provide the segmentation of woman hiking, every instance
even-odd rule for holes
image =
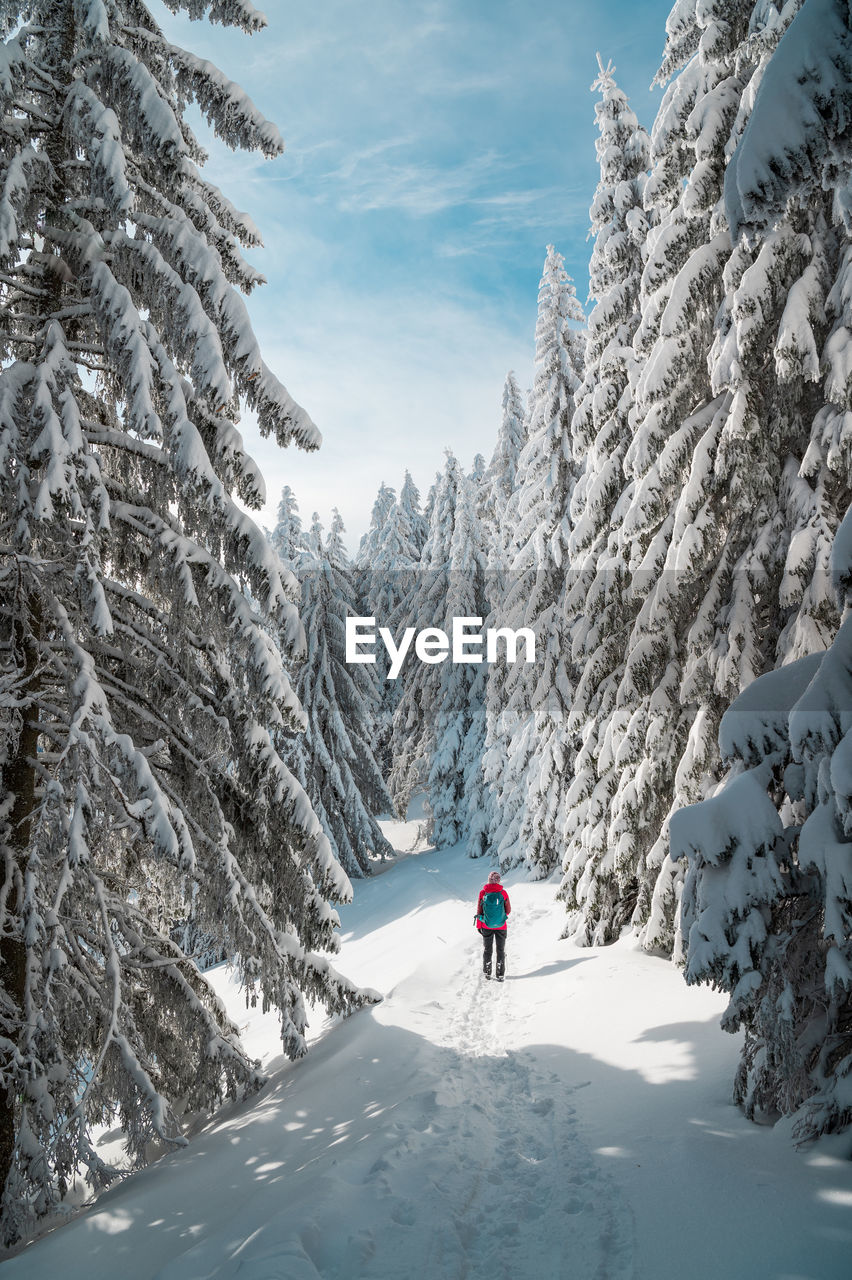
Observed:
[[[507,918],[511,911],[511,907],[508,894],[501,884],[499,871],[492,871],[479,894],[477,913],[474,922],[481,934],[484,948],[483,957],[484,977],[489,980],[492,975],[492,954],[495,941],[497,950],[496,969],[496,980],[502,982],[504,978],[505,966],[505,945],[507,929]]]

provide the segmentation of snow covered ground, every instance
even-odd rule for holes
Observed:
[[[3,1264],[3,1280],[92,1280],[93,1276],[134,1280],[299,1280],[500,1278],[550,1280],[740,1280],[831,1280],[849,1275],[852,1240],[852,1168],[847,1137],[795,1152],[785,1126],[768,1129],[747,1123],[729,1101],[738,1045],[716,1025],[724,1000],[709,991],[688,989],[670,963],[638,952],[629,941],[604,949],[580,950],[558,937],[564,917],[552,884],[506,880],[512,901],[506,984],[486,983],[479,975],[479,941],[472,924],[476,894],[488,868],[457,849],[417,852],[416,829],[396,823],[391,836],[408,855],[356,890],[356,902],[342,912],[344,942],[338,968],[386,994],[383,1003],[333,1027],[319,1025],[309,1059],[291,1065],[280,1058],[274,1018],[246,1010],[222,966],[214,975],[245,1031],[248,1047],[269,1064],[273,1076],[261,1095],[216,1117],[189,1145],[103,1195],[93,1207]]]

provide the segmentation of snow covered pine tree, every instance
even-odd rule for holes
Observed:
[[[527,676],[519,666],[502,681],[503,713],[495,733],[492,697],[492,725],[485,765],[487,778],[496,782],[494,827],[500,834],[498,852],[503,868],[524,857],[534,875],[548,875],[557,861],[557,812],[562,793],[562,771],[565,767],[564,730],[573,685],[566,668],[560,604],[566,569],[570,526],[567,513],[580,468],[575,464],[571,430],[576,394],[583,377],[586,334],[577,327],[586,320],[560,253],[549,244],[539,287],[535,344],[535,381],[531,397],[528,439],[517,461],[518,517],[510,554],[514,553],[501,606],[510,627],[531,627],[543,652],[540,666],[530,667]],[[499,777],[500,754],[509,764]]]
[[[572,425],[573,447],[586,462],[571,499],[570,570],[565,586],[564,627],[579,676],[572,698],[567,728],[579,744],[565,801],[566,812],[563,895],[579,919],[578,938],[583,941],[609,941],[631,893],[615,873],[615,852],[608,839],[609,804],[616,785],[618,747],[630,718],[629,708],[617,705],[616,694],[623,674],[633,610],[620,528],[621,515],[630,497],[631,482],[623,467],[631,436],[630,412],[639,365],[631,346],[640,320],[638,306],[647,224],[642,205],[650,140],[615,82],[613,64],[604,65],[598,54],[599,74],[591,88],[601,94],[595,110],[599,131],[596,147],[601,175],[589,213],[595,241],[590,263],[590,296],[596,300],[589,320],[585,372]]]
[[[843,0],[805,0],[776,47],[754,97],[753,111],[725,173],[725,207],[735,245],[757,249],[756,262],[776,245],[792,219],[822,217],[807,241],[822,245],[822,271],[806,268],[785,297],[784,319],[775,351],[777,364],[793,381],[817,386],[822,397],[795,489],[812,486],[811,514],[790,542],[785,577],[802,581],[787,606],[797,611],[778,641],[784,665],[755,679],[724,714],[718,736],[730,773],[712,797],[672,815],[672,855],[689,857],[682,909],[688,982],[709,982],[731,995],[722,1026],[745,1033],[734,1095],[749,1115],[793,1115],[793,1135],[800,1141],[852,1124],[852,768],[852,510],[849,506],[852,319],[852,211],[849,200],[852,165],[852,19]],[[813,608],[834,584],[843,621],[831,645],[822,653],[831,613]],[[818,546],[831,534],[837,490],[848,511],[834,538],[829,574]],[[820,289],[827,263],[835,282],[825,298]]]
[[[371,873],[371,861],[393,854],[373,815],[392,812],[393,805],[372,751],[377,694],[370,666],[345,663],[345,619],[358,613],[351,568],[342,539],[344,525],[336,509],[327,539],[316,514],[307,538],[311,549],[302,556],[299,573],[302,580],[302,614],[308,650],[294,682],[308,721],[305,732],[296,736],[288,746],[287,757],[310,798],[336,855],[349,874],[359,876]]]
[[[411,594],[416,581],[416,570],[423,542],[423,519],[419,511],[419,492],[407,471],[406,478],[398,501],[388,506],[383,495],[395,492],[382,483],[373,508],[373,522],[367,536],[362,538],[354,574],[359,603],[358,614],[375,618],[378,626],[389,625]],[[390,662],[387,649],[383,645],[378,648],[375,665],[360,668],[370,677],[374,686],[373,702],[375,706],[372,753],[383,777],[389,777],[391,772],[390,743],[395,712],[403,693],[402,679],[387,680]]]
[[[307,799],[279,758],[278,735],[303,720],[281,662],[303,643],[292,581],[258,528],[233,501],[260,506],[263,485],[234,424],[241,401],[256,411],[262,433],[312,449],[320,442],[316,429],[263,362],[240,295],[262,280],[238,248],[260,243],[256,228],[198,170],[205,157],[182,115],[193,99],[224,142],[274,155],[282,149],[278,132],[219,70],[168,42],[137,0],[5,0],[1,5],[2,168],[0,172],[0,579],[0,725],[2,884],[0,897],[0,1170],[3,1239],[11,1242],[57,1203],[81,1163],[94,1187],[114,1176],[93,1147],[90,1126],[118,1115],[131,1156],[140,1162],[150,1137],[181,1143],[176,1100],[190,1109],[207,1109],[260,1080],[218,999],[169,936],[168,923],[181,904],[235,956],[251,999],[279,1009],[287,1054],[305,1053],[306,996],[343,1011],[367,999],[312,951],[336,947],[333,901],[351,892]],[[255,32],[265,20],[246,0],[169,0],[169,7]]]
[[[420,494],[408,470],[406,470],[403,484],[399,497],[399,507],[409,530],[412,542],[418,557],[421,553],[424,544],[428,535],[429,523],[428,515],[421,512],[420,503]]]
[[[301,519],[298,513],[298,504],[290,485],[284,485],[277,513],[278,518],[275,528],[268,534],[269,540],[286,567],[295,572],[305,550]]]
[[[412,796],[427,780],[436,743],[436,725],[441,693],[441,665],[413,662],[401,672],[403,691],[394,713],[390,749],[391,769],[390,788],[398,813],[405,815]],[[465,478],[456,458],[448,450],[445,468],[437,477],[431,495],[429,533],[410,589],[400,602],[390,625],[397,636],[405,626],[414,626],[416,630],[439,625],[439,620],[446,618],[450,567],[458,497]]]
[[[588,769],[589,816],[601,834],[573,837],[584,814],[572,817],[567,886],[590,939],[608,941],[630,920],[645,944],[678,952],[682,866],[668,858],[670,815],[707,794],[721,772],[717,736],[721,715],[743,688],[782,658],[828,642],[833,625],[830,593],[811,589],[824,574],[827,546],[844,502],[842,485],[804,460],[819,402],[817,352],[826,323],[825,294],[834,234],[827,231],[827,192],[800,207],[778,208],[773,228],[748,242],[731,236],[726,213],[727,163],[747,129],[753,102],[798,5],[744,0],[688,0],[671,10],[659,82],[670,81],[655,121],[643,201],[649,226],[639,302],[641,321],[632,340],[638,369],[627,418],[632,435],[624,456],[626,487],[617,507],[617,564],[629,569],[629,608],[616,623],[621,636],[633,618],[610,716],[598,726],[607,783],[596,791],[595,774]]]
[[[434,745],[429,762],[428,793],[431,818],[428,837],[439,847],[451,845],[472,833],[476,839],[483,798],[478,782],[482,775],[481,761],[485,735],[485,695],[486,665],[448,662],[438,665],[436,700],[434,704]],[[484,618],[490,612],[486,596],[486,555],[476,505],[477,481],[457,468],[452,530],[446,576],[445,616],[439,625],[450,631],[453,618]]]
[[[526,407],[514,373],[510,371],[505,380],[502,399],[502,419],[493,455],[482,480],[478,504],[489,561],[489,568],[502,569],[505,565],[517,516],[512,500],[517,495],[516,482],[519,458],[527,439]]]

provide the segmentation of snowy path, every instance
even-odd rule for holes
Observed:
[[[599,1168],[579,1135],[572,1093],[556,1071],[542,1066],[535,1053],[522,1047],[526,1012],[525,991],[517,977],[501,986],[478,977],[480,943],[473,936],[453,974],[441,983],[442,999],[426,1000],[417,1019],[422,1033],[440,1046],[438,1086],[408,1099],[418,1113],[400,1125],[400,1141],[372,1168],[380,1195],[372,1216],[371,1253],[360,1273],[366,1277],[401,1277],[401,1258],[418,1258],[426,1276],[515,1277],[528,1275],[532,1258],[537,1276],[598,1275],[616,1280],[632,1275],[629,1215],[609,1177]],[[529,920],[519,928],[515,945],[520,951]],[[400,1200],[399,1187],[413,1189]]]
[[[257,1099],[218,1117],[190,1145],[101,1197],[91,1210],[3,1264],[3,1279],[130,1280],[430,1280],[569,1280],[746,1280],[834,1280],[848,1275],[852,1228],[852,1173],[846,1140],[796,1154],[784,1132],[750,1126],[728,1102],[737,1046],[715,1026],[721,1001],[714,993],[688,990],[671,966],[625,946],[581,952],[558,938],[561,914],[552,885],[507,881],[513,904],[506,984],[486,983],[479,975],[479,943],[472,926],[473,904],[485,868],[450,850],[413,855],[358,889],[357,902],[343,913],[342,970],[386,993],[385,1002],[322,1034],[306,1062],[276,1063],[275,1022],[233,1004],[250,1050],[270,1062],[273,1079]],[[215,974],[221,990],[229,990],[225,969]]]

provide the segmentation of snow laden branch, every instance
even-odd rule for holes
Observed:
[[[795,1131],[800,1141],[849,1124],[852,1060],[845,1045],[852,989],[852,854],[849,800],[852,790],[848,765],[852,709],[848,620],[827,653],[816,653],[757,679],[722,716],[720,747],[731,764],[729,775],[711,798],[674,814],[671,823],[672,855],[687,857],[689,865],[683,896],[687,982],[708,982],[730,994],[722,1025],[731,1031],[745,1028],[745,1041],[734,1094],[749,1116],[795,1115]]]
[[[783,211],[791,195],[807,197],[811,191],[836,191],[837,212],[849,225],[852,218],[847,182],[852,156],[852,25],[848,5],[841,0],[806,0],[783,35],[758,87],[750,117],[725,174],[725,205],[728,222],[735,237],[743,231],[753,236],[771,224]]]

